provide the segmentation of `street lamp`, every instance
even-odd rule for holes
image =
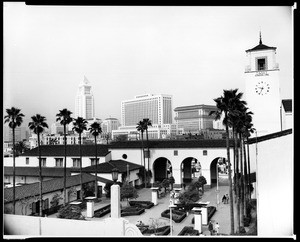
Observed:
[[[117,183],[119,170],[117,168],[113,168],[112,171],[112,179],[114,182],[115,185]]]
[[[174,205],[174,197],[175,193],[173,192],[171,192],[170,195],[170,207],[169,205],[170,211],[170,236],[173,236],[173,227],[172,223],[173,225],[172,220],[172,208],[176,207],[176,205]]]
[[[217,188],[216,192],[217,202],[217,206],[219,203],[219,186],[218,182],[219,184],[218,177],[218,173],[219,175],[218,168],[218,160],[216,164],[216,168],[217,182]]]

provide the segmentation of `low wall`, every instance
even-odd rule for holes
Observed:
[[[17,215],[4,214],[4,235],[24,236],[28,237],[45,236],[55,236],[62,237],[66,236],[68,237],[72,236],[95,237],[108,237],[131,236],[143,236],[138,228],[134,224],[130,224],[127,219],[119,218],[107,218],[102,220],[92,221],[80,220],[76,220],[53,218],[37,217]]]

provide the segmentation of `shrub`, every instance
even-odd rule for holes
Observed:
[[[137,198],[138,196],[137,190],[131,185],[126,182],[126,184],[125,182],[121,188],[120,193],[121,199],[122,199],[126,198],[128,202],[129,197],[130,198]]]
[[[188,190],[182,193],[181,192],[178,198],[180,202],[180,203],[185,204],[197,202],[200,198],[200,194],[198,190],[197,189],[189,190],[188,188]]]
[[[84,216],[81,213],[82,210],[81,209],[79,206],[76,206],[68,204],[69,205],[64,206],[59,209],[57,217],[60,218],[68,219],[85,220]]]
[[[186,212],[184,212],[177,210],[172,210],[172,220],[176,222],[177,223],[181,222],[186,216]],[[170,218],[170,210],[168,209],[164,211],[161,214],[161,216],[166,218]]]
[[[182,235],[184,236],[188,235],[189,236],[199,235],[199,231],[194,229],[192,226],[185,226],[180,232],[178,235]]]

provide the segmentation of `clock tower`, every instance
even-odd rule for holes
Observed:
[[[259,136],[281,131],[282,127],[281,112],[280,108],[281,104],[279,78],[279,66],[276,62],[276,47],[270,47],[263,44],[260,33],[259,45],[258,45],[251,49],[246,50],[247,62],[245,73],[245,94],[247,105],[253,113],[253,123],[254,127],[257,131],[257,135]]]

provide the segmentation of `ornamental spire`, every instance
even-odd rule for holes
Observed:
[[[259,44],[261,45],[262,44],[261,31],[260,32],[260,37]]]

